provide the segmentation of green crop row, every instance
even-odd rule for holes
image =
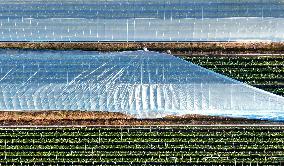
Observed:
[[[240,138],[245,137],[245,138],[252,137],[272,137],[270,138],[284,137],[284,133],[278,132],[265,133],[265,132],[234,132],[214,133],[215,132],[210,133],[206,132],[190,133],[177,133],[165,132],[157,133],[147,132],[149,133],[141,132],[125,132],[103,133],[87,133],[83,132],[79,133],[65,132],[61,134],[55,133],[50,133],[52,132],[41,134],[43,133],[30,132],[32,133],[11,133],[3,134],[5,133],[0,133],[0,138],[4,139],[5,138],[13,139],[14,137],[19,138],[23,138],[27,137],[27,135],[31,138],[46,137],[44,138],[53,137],[60,138],[64,138],[77,137],[75,136],[82,137],[101,137],[101,138],[109,136],[114,137],[119,137],[123,136],[128,138],[129,137],[137,137],[139,136],[147,138],[148,137],[154,137],[159,138],[172,137],[185,138],[183,137],[190,138],[201,138],[208,137],[212,138],[216,137],[221,138],[223,137],[226,138],[229,136],[236,138]]]
[[[237,142],[244,143],[255,143],[253,142],[265,143],[269,142],[270,143],[283,143],[284,141],[284,137],[275,138],[273,137],[269,137],[261,138],[256,137],[252,138],[246,137],[239,139],[235,137],[221,138],[223,137],[207,138],[196,138],[198,139],[183,137],[185,138],[179,137],[158,138],[152,137],[138,137],[140,136],[134,137],[136,136],[126,138],[126,137],[121,136],[123,137],[111,137],[113,138],[106,137],[102,138],[98,137],[78,138],[74,137],[70,138],[51,138],[53,137],[45,138],[37,138],[33,139],[27,137],[23,139],[22,137],[11,139],[0,139],[0,144],[9,143],[66,143],[73,144],[82,142],[85,143],[93,143],[114,142],[118,142],[116,143],[123,142],[129,143],[133,142],[137,143],[138,142],[143,142],[143,140],[147,140],[147,142],[158,143],[162,141],[163,142],[173,142],[192,143],[190,142],[197,143],[202,144],[202,143],[206,144],[207,142],[211,144],[212,143],[221,144],[234,142],[237,143]]]

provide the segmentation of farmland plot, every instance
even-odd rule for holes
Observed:
[[[5,165],[11,164],[18,165],[65,164],[95,165],[93,164],[111,165],[115,164],[122,165],[136,164],[157,165],[188,165],[195,164],[210,165],[214,164],[237,165],[247,165],[251,164],[256,165],[279,165],[284,158],[284,128],[275,126],[271,127],[266,126],[244,127],[215,126],[169,127],[147,127],[138,126],[134,127],[94,127],[64,128],[51,128],[45,127],[41,128],[2,128],[0,131],[0,164]]]

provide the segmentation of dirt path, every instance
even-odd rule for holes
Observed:
[[[145,47],[152,51],[167,52],[169,49],[172,54],[181,54],[185,55],[200,54],[200,55],[207,54],[245,54],[249,53],[272,54],[284,54],[284,42],[0,42],[0,48],[6,48],[29,49],[40,49],[63,50],[68,50],[77,49],[81,50],[104,51],[121,51],[140,50]]]
[[[2,111],[0,114],[0,126],[12,126],[19,125],[23,126],[27,125],[50,126],[72,126],[76,125],[91,126],[97,125],[98,126],[134,126],[138,126],[165,125],[280,125],[284,124],[284,123],[256,120],[251,120],[240,118],[232,118],[212,116],[197,115],[173,116],[166,117],[157,119],[138,119],[131,116],[119,113],[101,112],[74,111],[40,111],[34,112],[30,111],[24,112],[16,112]]]

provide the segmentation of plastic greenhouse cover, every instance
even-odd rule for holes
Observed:
[[[3,110],[79,110],[120,112],[133,115],[139,118],[155,118],[170,115],[199,114],[262,119],[284,120],[284,98],[250,86],[206,69],[170,55],[161,53],[140,51],[128,52],[116,52],[108,53],[76,51],[34,51],[12,50],[0,50],[0,109]]]
[[[47,0],[0,0],[0,41],[222,41],[257,40],[284,41],[284,4],[283,0],[183,0]]]

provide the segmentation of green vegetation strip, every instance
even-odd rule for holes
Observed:
[[[71,164],[78,165],[94,165],[98,164],[103,165],[162,165],[189,165],[200,164],[205,165],[220,164],[224,165],[257,164],[279,165],[284,158],[284,126],[253,126],[247,127],[241,126],[237,127],[227,126],[159,126],[155,127],[91,127],[69,128],[50,128],[46,127],[34,128],[0,128],[0,165],[29,165],[56,164],[67,165]]]
[[[189,56],[181,57],[194,63],[214,71],[223,74],[227,76],[238,80],[267,91],[280,95],[284,96],[284,56],[282,55],[275,56],[271,55],[255,55],[249,56],[238,55],[234,56]]]

